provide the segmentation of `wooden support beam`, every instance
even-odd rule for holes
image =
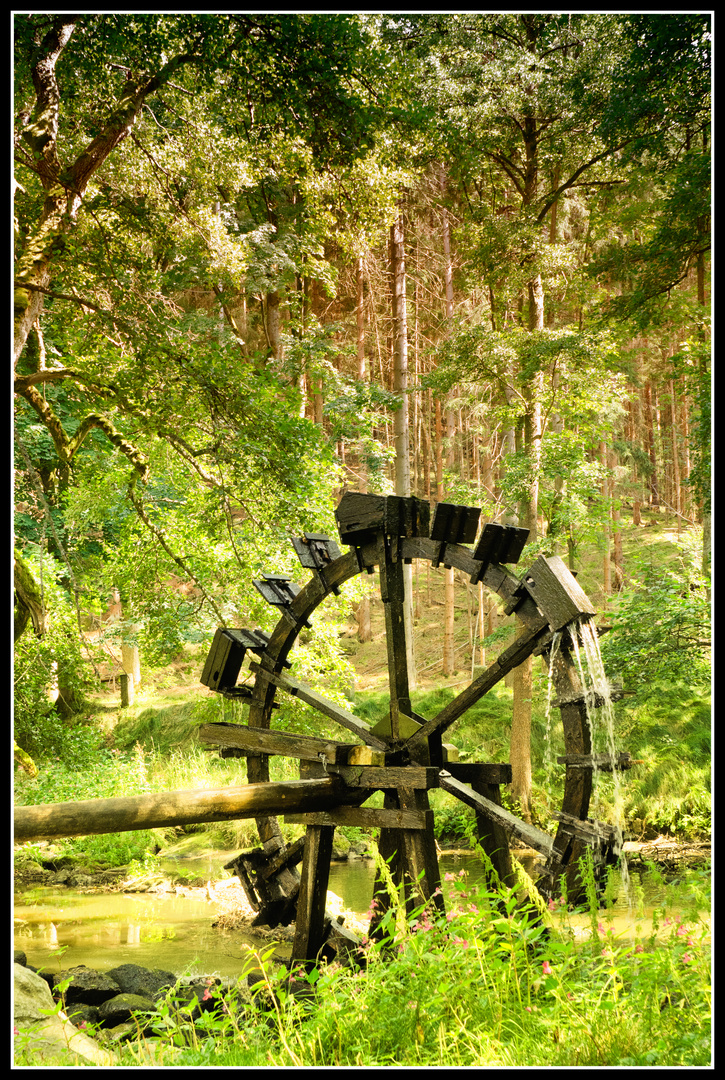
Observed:
[[[425,812],[416,810],[384,809],[361,807],[339,806],[326,811],[307,814],[285,814],[284,819],[285,823],[296,823],[353,826],[364,828],[387,828],[421,830],[427,828],[429,822]]]
[[[589,844],[603,843],[608,844],[615,843],[620,834],[618,829],[614,826],[594,820],[582,820],[563,812],[554,812],[553,817],[559,821],[578,838]]]
[[[256,663],[252,663],[249,668],[262,678],[293,695],[298,697],[358,736],[366,744],[385,751],[389,746],[383,739],[373,734],[369,726],[362,720],[347,710],[314,691],[310,687],[287,675],[284,676],[266,669]]]
[[[566,765],[575,768],[587,768],[610,772],[614,769],[625,770],[631,768],[634,763],[629,752],[622,751],[616,754],[613,759],[611,754],[571,754],[557,757],[557,763]]]
[[[548,856],[553,844],[552,838],[547,834],[521,820],[488,798],[474,791],[463,783],[455,779],[448,771],[440,770],[440,788],[454,795],[461,801],[473,807],[476,811],[484,814],[501,824],[507,832],[516,836],[530,847]]]
[[[330,775],[340,777],[348,788],[366,788],[372,790],[396,789],[403,786],[412,789],[427,790],[438,786],[438,769],[434,767],[424,767],[408,766],[379,768],[363,766],[332,766],[327,768]]]
[[[275,783],[262,783],[217,789],[185,790],[137,796],[15,807],[15,841],[20,842],[54,837],[93,835],[255,817],[262,815],[323,809],[333,804],[355,801],[357,795],[347,791],[341,779],[331,775],[325,778]],[[370,769],[377,774],[388,770]]]
[[[334,825],[308,825],[301,871],[294,939],[291,959],[310,963],[314,962],[325,941],[325,910],[334,832]]]
[[[243,749],[247,755],[262,754],[284,756],[308,760],[319,760],[329,764],[347,764],[385,766],[387,758],[393,756],[373,748],[318,738],[223,722],[203,724],[199,729],[199,739],[201,743]]]
[[[450,762],[445,769],[456,779],[464,783],[475,784],[479,783],[488,784],[510,784],[512,780],[512,766],[508,763],[472,763]]]
[[[500,881],[508,887],[513,887],[516,881],[510,852],[508,831],[501,821],[477,808],[476,813],[477,834],[479,843],[489,858]],[[489,783],[476,776],[471,783],[473,791],[502,809],[500,787],[498,783]]]

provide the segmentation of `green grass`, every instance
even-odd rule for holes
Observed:
[[[364,969],[326,965],[298,977],[313,989],[304,1001],[288,993],[286,969],[271,966],[271,949],[263,961],[265,979],[254,989],[251,1009],[246,986],[230,997],[212,988],[210,992],[217,1005],[200,1031],[171,1008],[163,1017],[159,1058],[177,1066],[341,1067],[345,1066],[642,1067],[707,1066],[710,1062],[710,944],[705,912],[709,904],[709,875],[691,872],[675,886],[664,887],[662,902],[647,922],[634,907],[635,935],[618,940],[606,912],[588,910],[592,933],[574,935],[571,912],[562,904],[530,906],[513,890],[472,886],[460,875],[451,883],[445,916],[422,909],[405,925],[393,907],[386,918],[387,935],[380,943],[366,945]],[[121,1064],[136,1064],[129,1048]]]

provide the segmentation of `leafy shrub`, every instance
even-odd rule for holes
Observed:
[[[51,698],[54,688],[69,687],[75,704],[94,683],[93,674],[81,650],[75,608],[57,580],[63,568],[45,552],[41,569],[38,550],[24,551],[23,557],[34,572],[37,581],[43,583],[43,599],[47,615],[45,634],[40,639],[28,627],[15,644],[14,659],[14,738],[31,757],[40,759],[55,758],[69,763],[77,762],[80,767],[87,762],[87,736],[75,729],[69,729]]]

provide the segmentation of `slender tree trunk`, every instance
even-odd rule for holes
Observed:
[[[608,466],[610,473],[610,496],[612,500],[611,516],[612,522],[612,549],[614,572],[614,588],[617,592],[621,590],[624,582],[623,547],[620,520],[620,511],[618,501],[615,497],[614,471],[617,464],[617,455],[612,447],[608,451]]]
[[[443,672],[444,676],[450,676],[455,670],[455,646],[454,642],[455,610],[455,582],[453,567],[444,569],[445,581]],[[442,223],[444,262],[446,318],[449,322],[453,316],[453,297],[450,228],[446,207],[442,204]],[[447,445],[446,462],[449,469],[453,467],[455,444],[455,416],[450,404],[446,411],[446,425]],[[440,169],[441,198],[445,199],[446,182],[444,170]]]
[[[606,607],[607,599],[611,594],[611,574],[609,529],[605,526],[602,530],[602,537],[604,548],[602,562],[602,588],[604,607]],[[608,461],[607,456],[607,447],[605,442],[601,440],[599,448],[600,462],[603,472],[601,493],[604,500],[609,499],[609,480],[607,474]]]
[[[407,497],[411,494],[408,410],[408,342],[403,220],[402,211],[390,231],[391,268],[393,283],[394,368],[394,391],[400,395],[401,404],[394,414],[395,458],[395,489],[397,495]],[[412,565],[404,564],[405,592],[405,623],[409,689],[415,689],[416,677],[414,650],[412,588]]]
[[[366,367],[364,321],[364,262],[363,257],[359,255],[356,265],[356,315],[357,335],[356,346],[357,368],[357,378],[362,382],[366,382]],[[358,628],[357,635],[359,642],[368,642],[372,640],[372,632],[370,610],[370,597],[366,594],[361,599],[355,612]],[[360,461],[359,466],[360,477],[359,490],[363,493],[367,491],[367,474],[364,461]]]
[[[655,429],[655,421],[653,405],[652,382],[648,379],[645,383],[643,394],[644,418],[646,446],[651,465],[651,474],[649,478],[650,505],[654,508],[659,508],[659,498],[657,468]]]

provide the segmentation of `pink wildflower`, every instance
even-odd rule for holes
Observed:
[[[209,988],[207,987],[204,992],[202,999],[204,1001],[212,1000],[211,999],[212,995],[211,994]]]
[[[598,925],[598,931],[601,933],[606,933],[606,932],[605,928],[601,922],[599,922]]]
[[[682,962],[686,964],[692,962],[692,956],[688,953],[684,953],[682,957]]]
[[[643,953],[644,951],[644,946],[640,943],[635,946],[634,952],[637,953]]]
[[[549,961],[545,960],[542,966],[542,970],[544,975],[552,975],[552,970]]]
[[[684,927],[684,926],[680,924],[677,928],[676,931],[677,936],[684,936],[687,932]]]
[[[456,875],[451,872],[447,872],[444,876],[444,880],[447,881],[451,881],[455,880]]]
[[[550,912],[551,912],[555,911],[556,907],[555,901],[551,898],[549,898],[548,901],[548,908]]]

